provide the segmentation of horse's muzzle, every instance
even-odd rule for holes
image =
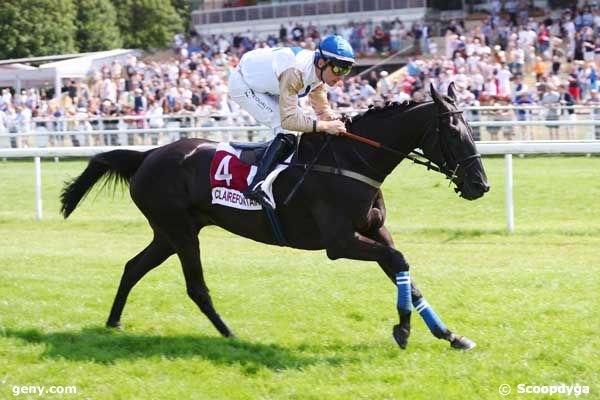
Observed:
[[[474,200],[479,198],[489,191],[490,187],[485,181],[480,182],[464,183],[459,187],[454,190],[462,197],[468,200]]]

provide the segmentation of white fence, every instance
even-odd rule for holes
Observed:
[[[505,188],[507,228],[509,232],[513,232],[515,227],[514,220],[514,213],[512,159],[513,154],[582,154],[587,155],[595,153],[600,153],[600,141],[539,141],[521,142],[507,141],[505,142],[479,142],[477,145],[479,152],[484,155],[504,155],[505,159]]]
[[[268,137],[268,128],[258,126],[255,120],[246,113],[242,111],[238,113],[214,113],[168,114],[160,116],[120,116],[102,117],[85,113],[69,117],[37,117],[29,119],[4,116],[4,120],[0,119],[0,147],[18,147],[81,146],[96,145],[101,146],[124,145],[164,144],[182,137],[198,137],[231,140],[261,141]],[[543,106],[538,105],[465,107],[465,116],[472,126],[476,140],[496,140],[501,135],[507,140],[524,140],[557,139],[580,140],[600,139],[600,105],[585,105],[567,106],[558,104]],[[348,108],[337,110],[348,115],[355,115],[366,110]],[[575,131],[574,126],[582,126]],[[550,122],[545,119],[554,117]]]
[[[512,154],[580,154],[587,155],[600,153],[600,141],[533,141],[527,142],[508,141],[504,142],[480,142],[476,145],[482,155],[505,155],[505,175],[506,209],[507,228],[509,232],[514,232],[514,217],[512,158]],[[115,147],[98,147],[36,148],[0,149],[0,158],[34,158],[35,178],[36,215],[38,219],[42,219],[42,192],[41,157],[67,157],[71,156],[82,157],[89,157],[102,152],[117,149],[128,149],[140,151],[146,151],[156,146],[117,146]]]

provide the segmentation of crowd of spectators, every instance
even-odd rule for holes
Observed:
[[[50,130],[91,130],[102,124],[109,128],[118,126],[162,128],[166,124],[165,115],[184,116],[213,115],[229,124],[246,124],[248,119],[227,96],[227,78],[245,52],[258,47],[293,45],[315,50],[320,37],[333,32],[345,36],[361,57],[395,52],[409,45],[426,56],[410,58],[401,72],[392,75],[380,68],[364,75],[351,76],[330,90],[330,101],[334,109],[362,109],[372,104],[381,105],[388,101],[425,101],[430,82],[444,93],[451,81],[456,83],[459,106],[546,105],[545,119],[556,120],[562,112],[574,117],[573,108],[563,107],[578,104],[600,105],[597,70],[600,62],[600,9],[594,5],[563,10],[543,18],[531,18],[526,8],[503,10],[499,1],[493,1],[490,16],[467,32],[462,21],[452,21],[443,28],[434,29],[444,37],[431,38],[429,26],[417,24],[407,27],[398,19],[379,24],[351,23],[342,27],[329,26],[319,31],[312,23],[305,26],[292,22],[281,25],[280,30],[264,38],[255,38],[250,30],[243,34],[202,36],[193,32],[186,38],[178,34],[173,41],[177,56],[163,60],[141,59],[131,56],[124,62],[114,62],[90,73],[86,79],[68,82],[61,96],[52,99],[44,90],[26,89],[17,94],[5,87],[0,97],[0,132],[27,132],[37,126],[44,126]],[[495,110],[495,119],[527,119],[531,112],[527,110]],[[143,120],[112,120],[118,116],[143,117]],[[504,129],[505,138],[511,136],[512,129]]]

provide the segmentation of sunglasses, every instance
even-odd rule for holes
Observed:
[[[351,72],[352,66],[342,66],[334,64],[330,64],[333,74],[337,76],[343,76],[347,75]]]

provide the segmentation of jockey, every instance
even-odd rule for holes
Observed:
[[[293,142],[282,132],[286,131],[309,132],[323,132],[336,135],[345,132],[345,124],[337,119],[328,102],[326,89],[323,83],[333,86],[349,73],[355,61],[353,50],[349,43],[341,37],[332,35],[324,38],[316,51],[306,50],[297,47],[263,48],[252,50],[243,55],[238,66],[230,76],[228,87],[231,98],[254,117],[257,121],[273,129],[276,136],[268,148],[259,164],[252,182],[244,193],[247,198],[260,202],[264,207],[269,206],[266,195],[261,188],[261,184],[275,166],[289,155],[293,148]],[[305,115],[299,106],[299,98],[307,95],[318,119]]]

